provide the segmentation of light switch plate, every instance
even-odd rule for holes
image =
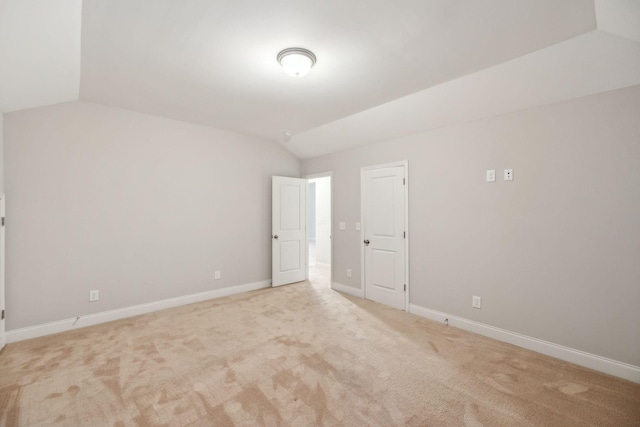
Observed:
[[[495,170],[487,170],[486,173],[486,182],[495,182],[496,179]]]

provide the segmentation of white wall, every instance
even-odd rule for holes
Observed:
[[[215,289],[266,280],[271,276],[271,175],[300,176],[300,162],[278,144],[232,133],[84,102],[75,102],[5,114],[5,167],[8,217],[12,218],[7,234],[7,330]],[[101,301],[88,303],[89,289],[100,289]],[[222,272],[222,280],[213,280],[215,269]]]
[[[304,175],[332,170],[334,210],[334,282],[360,288],[360,233],[353,226],[360,216],[360,167],[407,159],[409,163],[410,279],[410,303],[634,365],[640,367],[640,341],[637,334],[640,323],[640,118],[640,85],[545,107],[408,136],[303,162]],[[485,170],[497,169],[499,177],[497,183],[485,183]],[[514,182],[503,182],[500,171],[505,168],[514,168]],[[482,296],[482,310],[471,308],[471,296]],[[347,231],[337,230],[339,221],[347,222]],[[347,267],[353,270],[353,278],[346,277]]]
[[[316,204],[315,202],[316,210],[316,262],[330,264],[331,260],[331,206],[331,200],[330,177],[316,178],[312,181],[316,183]]]

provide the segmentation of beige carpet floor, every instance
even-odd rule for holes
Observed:
[[[273,289],[266,289],[158,312],[47,337],[10,344],[0,354],[0,426],[311,426],[315,425],[374,426],[640,426],[640,385],[635,384],[376,304],[331,291],[326,284],[305,282]]]
[[[309,280],[316,285],[325,285],[329,288],[331,281],[331,272],[329,264],[315,263],[309,266]]]

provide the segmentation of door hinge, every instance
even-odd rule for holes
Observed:
[[[2,217],[1,222],[1,226],[4,227],[5,225],[5,217]]]
[[[0,320],[4,320],[5,318],[5,312],[4,308],[1,312]]]
[[[403,178],[403,185],[406,185],[406,178]]]
[[[406,284],[404,284],[404,290],[406,293]]]
[[[406,231],[404,231],[403,234],[403,238],[406,239]]]

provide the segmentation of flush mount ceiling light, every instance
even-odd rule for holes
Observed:
[[[308,73],[316,62],[316,56],[309,50],[302,48],[287,48],[278,53],[277,58],[278,61],[289,75],[296,77],[302,77]]]

